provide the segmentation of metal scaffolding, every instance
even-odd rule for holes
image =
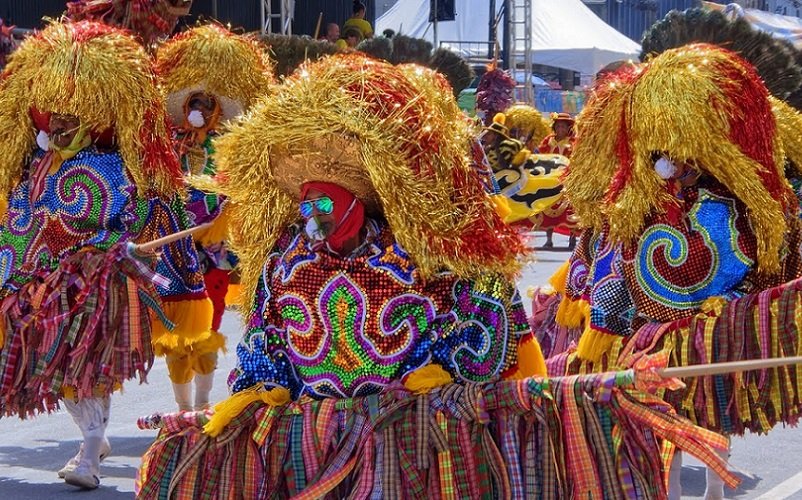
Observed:
[[[506,29],[509,34],[508,59],[509,68],[516,74],[522,70],[524,75],[524,83],[518,86],[520,91],[516,93],[522,97],[527,104],[534,104],[534,88],[532,82],[532,48],[531,41],[532,19],[532,0],[506,0],[505,4],[506,12]]]
[[[278,0],[279,8],[274,10],[274,0],[259,0],[260,6],[260,24],[262,34],[275,33],[287,35],[291,35],[291,23],[294,11],[295,0]]]

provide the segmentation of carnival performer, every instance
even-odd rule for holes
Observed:
[[[792,146],[777,117],[782,104],[770,97],[754,68],[734,53],[711,45],[696,44],[665,51],[638,68],[621,73],[586,109],[579,121],[580,133],[565,187],[579,218],[590,227],[564,277],[569,301],[577,296],[588,305],[573,309],[585,315],[585,330],[580,340],[576,356],[602,365],[628,362],[644,353],[661,348],[672,350],[674,363],[686,364],[795,355],[799,347],[799,330],[794,321],[778,323],[799,298],[800,261],[798,203],[783,174],[786,157],[795,162],[799,145]],[[770,378],[765,373],[709,379],[690,385],[686,391],[666,392],[666,399],[702,426],[727,434],[764,433],[780,422],[796,423],[799,413],[799,389],[795,377],[786,370],[774,370]],[[709,473],[706,498],[723,498],[723,484]],[[675,464],[671,481],[678,485],[679,465]],[[709,114],[709,106],[722,110],[721,114]],[[671,107],[662,106],[668,97]]]
[[[80,451],[58,473],[67,483],[89,489],[99,486],[99,461],[111,452],[104,432],[109,419],[109,395],[128,379],[138,376],[143,381],[153,362],[150,309],[164,321],[157,287],[166,287],[175,276],[154,275],[151,269],[155,256],[140,255],[132,259],[127,244],[171,231],[165,207],[181,193],[180,169],[168,135],[166,114],[148,55],[132,37],[120,30],[89,22],[69,24],[54,23],[24,41],[13,56],[0,81],[0,133],[4,153],[0,159],[0,189],[9,202],[0,231],[2,286],[0,307],[5,337],[0,356],[0,409],[3,415],[31,416],[36,413],[55,410],[60,399],[84,435]]]
[[[525,148],[522,142],[509,136],[505,113],[497,113],[491,125],[483,129],[479,136],[479,141],[484,149],[485,155],[495,178],[494,192],[506,198],[506,209],[502,217],[505,222],[526,229],[531,229],[530,219],[559,201],[562,196],[561,178],[568,164],[567,158],[557,155],[537,155]]]
[[[532,151],[536,151],[539,144],[551,133],[549,123],[544,119],[542,114],[535,107],[524,104],[514,104],[508,108],[503,112],[506,118],[506,127],[508,128],[510,137],[521,141],[528,150]]]
[[[552,113],[551,117],[552,121],[551,127],[552,133],[546,136],[541,142],[538,147],[538,152],[544,154],[559,154],[570,158],[573,149],[575,120],[569,113]]]
[[[234,34],[219,24],[209,24],[191,29],[174,37],[159,47],[156,58],[156,68],[175,132],[175,146],[185,175],[215,175],[212,140],[220,134],[226,122],[246,111],[257,98],[266,93],[271,80],[271,71],[264,50],[255,39]],[[206,289],[213,306],[210,336],[203,341],[170,343],[164,342],[169,336],[155,339],[156,354],[166,356],[176,400],[180,410],[202,409],[208,406],[219,351],[225,347],[225,338],[219,331],[225,309],[231,274],[237,259],[225,243],[230,222],[224,197],[189,188],[188,212],[191,226],[214,223],[210,228],[195,234]],[[192,398],[192,381],[195,385],[194,404]]]
[[[569,203],[566,197],[562,197],[558,202],[539,214],[532,221],[535,227],[546,232],[546,241],[543,248],[550,249],[554,248],[553,239],[553,234],[556,228],[569,234],[569,251],[575,248],[577,236],[579,231],[578,224],[578,219],[574,217]],[[558,154],[570,158],[573,150],[575,120],[569,113],[552,113],[552,122],[551,127],[552,133],[543,138],[536,150],[542,154]]]
[[[418,134],[449,128],[448,120],[459,117],[452,99],[435,93],[448,86],[436,73],[417,67],[395,67],[357,56],[333,58],[311,66],[256,108],[246,121],[216,142],[216,158],[224,179],[241,178],[249,161],[237,157],[246,143],[261,145],[270,161],[258,166],[269,189],[261,194],[242,184],[241,189],[228,182],[218,189],[234,201],[232,216],[244,222],[233,234],[236,251],[241,252],[244,286],[254,300],[249,328],[238,349],[239,362],[230,381],[234,393],[262,385],[285,400],[303,397],[348,397],[374,393],[400,380],[417,389],[456,380],[485,380],[489,377],[526,375],[543,368],[539,349],[522,320],[520,299],[508,277],[515,272],[521,242],[496,216],[461,147],[469,138],[467,126],[453,132],[430,136],[439,153],[418,142]],[[401,122],[385,99],[405,100],[412,92],[430,92]],[[274,207],[272,223],[260,228],[250,218],[268,206]],[[471,203],[455,203],[451,190],[455,184],[464,185],[462,196],[471,197]],[[399,158],[389,161],[389,151],[398,151]],[[437,78],[435,89],[425,79]],[[520,365],[519,349],[527,354]],[[392,86],[378,85],[386,77]]]

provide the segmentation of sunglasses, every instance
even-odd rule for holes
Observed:
[[[333,210],[333,201],[328,197],[321,197],[316,199],[303,201],[300,204],[300,213],[305,218],[311,217],[315,209],[322,214],[331,214]]]

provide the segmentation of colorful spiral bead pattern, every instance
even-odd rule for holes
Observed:
[[[283,238],[284,244],[270,255],[256,296],[248,331],[237,348],[239,362],[228,381],[235,393],[259,382],[287,387],[296,398],[303,394],[319,397],[349,397],[375,393],[433,359],[459,380],[482,381],[498,376],[517,362],[517,343],[520,336],[529,331],[523,307],[513,285],[494,275],[475,281],[460,280],[447,271],[424,283],[418,276],[414,264],[406,253],[394,240],[386,224],[370,221],[373,239],[360,257],[344,259],[313,250],[305,236],[297,234]]]

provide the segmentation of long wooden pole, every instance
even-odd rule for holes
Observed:
[[[674,367],[657,370],[662,377],[684,378],[717,375],[731,373],[766,369],[795,364],[802,364],[802,356],[747,360],[739,361],[686,366],[682,367]]]
[[[313,39],[316,40],[318,39],[320,33],[322,21],[323,19],[323,12],[321,11],[318,18],[316,28],[315,30]]]
[[[143,253],[151,252],[161,247],[182,239],[200,231],[208,228],[212,226],[214,222],[210,222],[171,234],[146,243],[135,245],[135,251]]]

